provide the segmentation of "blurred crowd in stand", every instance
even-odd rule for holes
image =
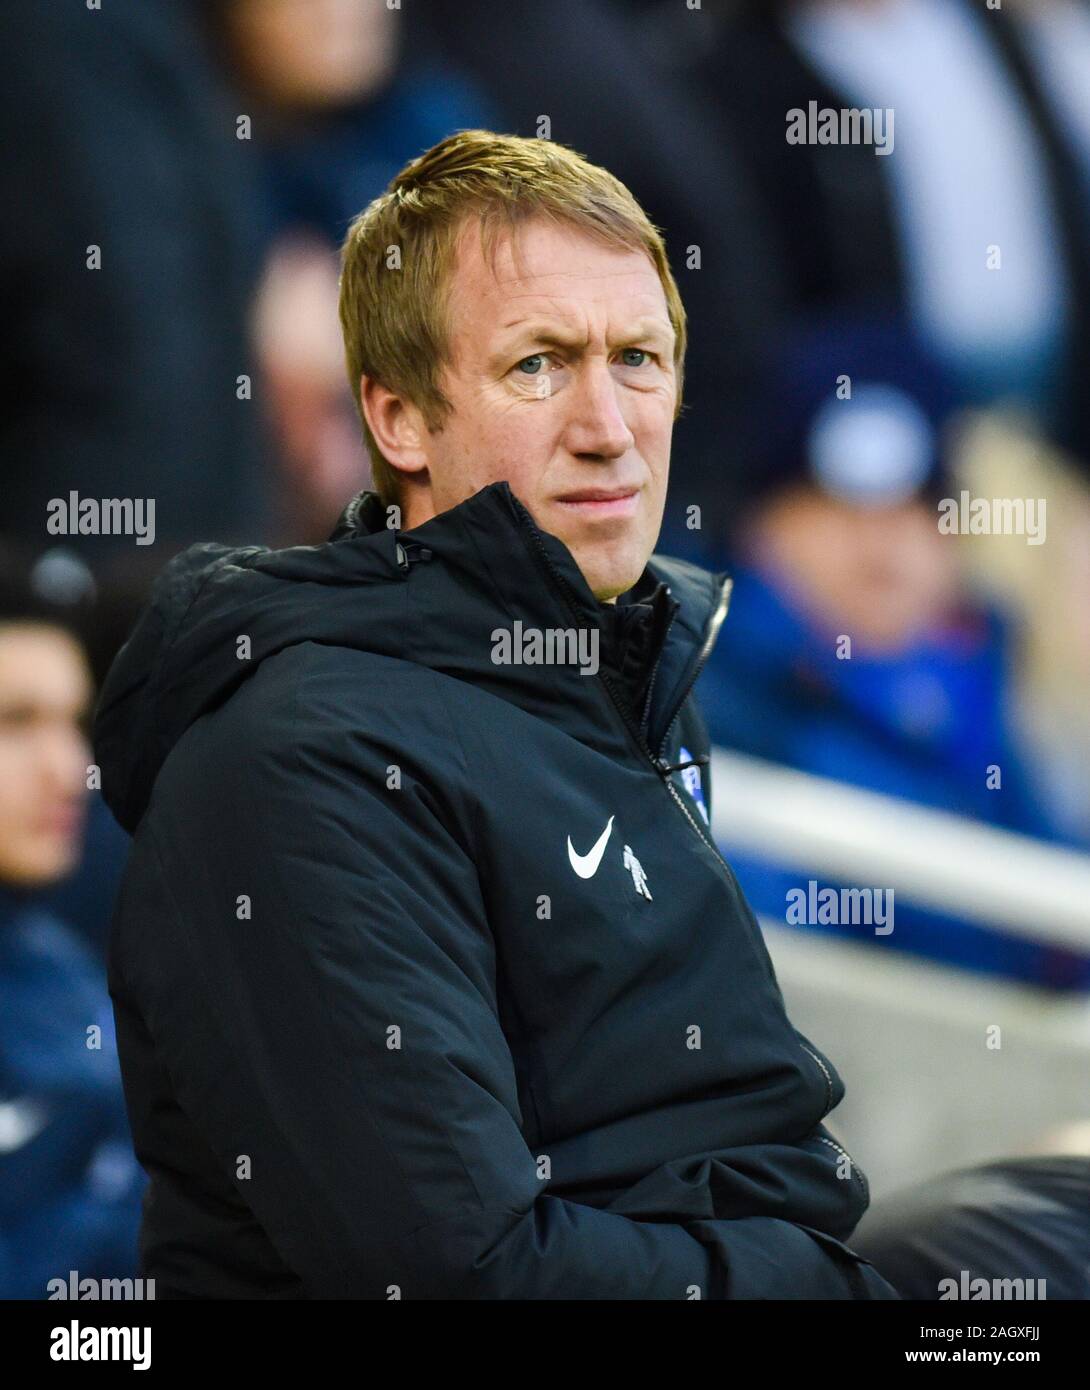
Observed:
[[[690,344],[661,549],[735,576],[730,615],[699,687],[712,739],[722,746],[1081,851],[1090,849],[1090,52],[1090,0],[702,0],[458,0],[112,0],[104,6],[18,4],[0,14],[0,101],[10,139],[2,174],[12,215],[0,222],[5,471],[0,546],[0,1296],[42,1297],[48,1276],[133,1273],[143,1177],[131,1154],[104,972],[112,899],[127,842],[97,798],[85,729],[94,691],[157,573],[175,551],[196,540],[287,545],[325,540],[344,502],[370,478],[344,365],[337,311],[337,250],[349,223],[405,162],[457,128],[482,127],[559,140],[619,175],[662,229],[690,319]],[[1059,991],[1090,989],[1090,949],[1079,954],[898,903],[897,930],[878,944]],[[51,499],[154,498],[155,542],[47,530]],[[1037,532],[977,534],[938,525],[946,502],[1018,498]],[[757,910],[782,919],[788,870],[750,857],[734,865]],[[870,141],[819,139],[820,114],[870,111]],[[787,138],[802,114],[807,140]]]

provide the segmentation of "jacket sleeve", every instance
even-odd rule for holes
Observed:
[[[415,700],[392,664],[370,733],[351,732],[353,689],[301,680],[295,708],[262,712],[256,735],[249,688],[190,731],[162,773],[123,888],[113,951],[121,986],[139,1007],[177,1098],[280,1253],[313,1297],[519,1299],[800,1297],[859,1297],[840,1261],[797,1226],[767,1218],[678,1224],[630,1219],[550,1194],[546,1150],[531,1152],[523,1135],[516,1072],[500,1019],[497,950],[483,910],[470,817],[441,767],[461,757],[441,697]]]

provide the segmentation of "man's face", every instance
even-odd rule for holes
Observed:
[[[83,656],[75,641],[59,629],[39,625],[7,624],[0,626],[0,882],[29,887],[49,884],[73,868],[79,854],[85,807],[89,751],[81,726],[91,698],[90,681]]]
[[[602,245],[575,229],[535,219],[524,225],[515,241],[506,232],[498,242],[494,271],[484,258],[476,220],[464,227],[451,287],[451,361],[440,383],[453,408],[439,432],[424,437],[430,507],[435,514],[450,509],[490,483],[505,479],[539,526],[567,544],[596,598],[610,600],[636,583],[656,543],[664,509],[677,387],[673,360],[674,334],[659,276],[647,254]]]
[[[757,564],[772,571],[790,590],[814,621],[831,632],[851,632],[872,651],[900,651],[943,619],[956,605],[959,584],[957,554],[936,526],[934,509],[918,499],[882,506],[860,506],[836,499],[807,484],[783,490],[768,500],[750,524],[746,544]]]

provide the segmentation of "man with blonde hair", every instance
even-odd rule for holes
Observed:
[[[198,546],[172,563],[108,681],[95,726],[105,796],[135,840],[111,942],[111,987],[137,1152],[152,1178],[141,1249],[160,1296],[432,1298],[893,1298],[893,1289],[845,1244],[868,1203],[866,1177],[822,1123],[845,1092],[834,1066],[791,1026],[759,928],[709,831],[708,741],[691,693],[726,612],[729,580],[652,554],[661,524],[685,352],[685,316],[659,232],[616,178],[555,143],[463,130],[409,164],[353,225],[344,244],[341,307],[349,372],[373,466],[375,489],[352,500],[328,544],[275,551]]]

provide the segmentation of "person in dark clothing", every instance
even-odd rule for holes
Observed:
[[[5,306],[0,352],[9,405],[0,424],[0,448],[19,465],[6,471],[0,535],[41,548],[56,544],[48,504],[75,491],[82,497],[153,501],[154,539],[177,548],[207,536],[225,541],[266,537],[258,413],[261,404],[246,324],[257,274],[253,161],[247,143],[237,138],[237,115],[212,69],[192,3],[80,5],[5,4],[0,11],[0,105],[8,135],[3,170],[8,203],[21,211],[0,226],[0,276]],[[133,535],[101,532],[78,535],[80,553],[98,568],[135,553]]]
[[[708,766],[707,734],[690,693],[726,614],[729,579],[656,554],[685,343],[685,315],[658,235],[619,181],[557,144],[468,130],[413,161],[354,223],[343,249],[341,322],[378,490],[354,498],[328,544],[281,549],[196,546],[174,561],[108,679],[96,717],[96,745],[108,804],[135,839],[111,938],[110,983],[134,1142],[152,1183],[141,1236],[142,1266],[162,1297],[894,1299],[897,1291],[846,1243],[870,1201],[866,1176],[824,1123],[845,1093],[834,1064],[791,1025],[759,927],[709,833],[687,772]]]
[[[0,1298],[46,1299],[52,1280],[87,1279],[131,1279],[135,1273],[140,1206],[146,1182],[133,1153],[117,1060],[114,1024],[102,964],[78,931],[58,914],[50,900],[52,888],[72,872],[79,857],[87,795],[88,750],[84,726],[92,693],[86,661],[71,609],[49,597],[41,562],[26,574],[6,553],[0,557],[0,1087]]]
[[[642,26],[655,50],[673,55],[676,75],[711,131],[731,141],[766,237],[762,258],[775,289],[779,324],[813,314],[905,313],[977,403],[1016,399],[1085,474],[1090,463],[1090,416],[1082,405],[1090,342],[1090,161],[1076,134],[1086,121],[1065,118],[1063,78],[1046,64],[1044,34],[1053,21],[1060,32],[1052,46],[1072,49],[1074,66],[1086,50],[1085,14],[1063,16],[1086,5],[980,4],[970,0],[737,0],[692,11],[665,0],[641,0]],[[897,131],[883,158],[871,140],[787,139],[787,121],[812,107],[818,111],[884,110]],[[998,246],[1006,259],[1001,277],[985,255]]]
[[[241,110],[252,120],[248,150],[261,205],[257,220],[264,262],[256,308],[254,337],[270,441],[267,471],[271,545],[325,540],[348,496],[360,486],[358,429],[352,395],[346,391],[337,318],[337,251],[356,212],[382,191],[405,162],[455,129],[495,124],[490,102],[444,57],[424,55],[415,37],[405,39],[403,12],[369,0],[337,0],[334,4],[292,0],[208,0],[202,5],[212,46]]]
[[[889,1195],[870,1209],[853,1236],[853,1247],[879,1266],[904,1298],[914,1300],[1001,1299],[1085,1301],[1090,1295],[1090,1157],[1084,1152],[1021,1156],[946,1172],[929,1181]]]
[[[447,56],[422,43],[402,11],[365,0],[343,0],[337,5],[310,5],[293,0],[204,0],[208,33],[242,109],[253,115],[253,149],[260,169],[261,237],[271,240],[305,229],[337,249],[358,209],[383,190],[406,161],[456,129],[491,123],[496,112],[481,90]]]

